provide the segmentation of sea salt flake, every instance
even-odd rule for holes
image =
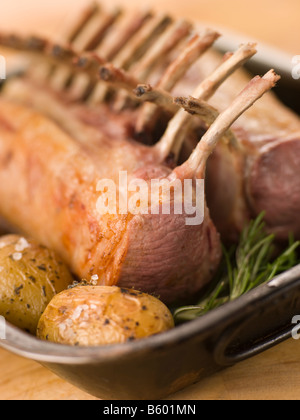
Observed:
[[[78,306],[75,310],[72,316],[72,320],[78,320],[81,316],[83,312],[89,310],[89,306],[87,305],[80,305],[82,306]]]
[[[27,240],[23,237],[22,237],[15,246],[15,250],[18,252],[21,252],[28,248],[30,246]]]
[[[99,276],[97,275],[93,275],[91,278],[91,283],[93,286],[97,286],[99,278]]]
[[[23,253],[17,252],[13,254],[12,257],[14,261],[19,261],[21,260],[23,255],[21,254]]]
[[[60,334],[63,334],[65,331],[67,327],[65,323],[61,323],[59,326],[59,330]]]

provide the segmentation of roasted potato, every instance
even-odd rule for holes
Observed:
[[[35,334],[39,319],[50,301],[55,295],[68,287],[73,281],[71,274],[63,262],[57,257],[55,253],[33,241],[17,235],[10,235],[0,238],[0,315],[4,316],[7,321],[18,327],[31,333]]]
[[[173,317],[167,307],[160,301],[152,296],[134,290],[122,289],[115,287],[80,286],[63,292],[53,298],[40,320],[37,331],[37,336],[42,339],[61,344],[83,346],[96,346],[114,344],[137,340],[166,331],[174,327]]]

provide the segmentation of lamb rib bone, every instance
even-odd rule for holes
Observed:
[[[46,55],[53,65],[62,62],[66,66],[73,66],[75,62],[79,70],[95,82],[100,74],[101,80],[120,89],[126,89],[130,95],[132,88],[138,86],[133,93],[144,101],[151,101],[162,107],[168,112],[175,113],[179,109],[178,102],[168,93],[160,89],[154,89],[149,85],[138,85],[138,80],[126,72],[116,68],[110,63],[104,64],[105,60],[92,53],[87,53],[78,57],[76,53],[71,49],[55,44],[54,45],[36,37],[24,38],[13,36],[1,36],[0,40],[2,44],[23,50],[27,50],[37,54]],[[201,108],[206,116],[210,114],[210,118],[214,118],[216,114],[212,115],[212,109],[202,103],[202,107],[198,109],[198,113]],[[204,37],[208,36],[212,40],[207,43],[210,43],[219,35],[215,32],[207,30]],[[168,83],[168,78],[165,78],[166,84]],[[168,68],[167,73],[171,72]],[[229,57],[233,59],[234,55]],[[233,139],[233,136],[227,136]],[[174,67],[172,62],[171,67]]]
[[[181,54],[171,63],[158,83],[156,87],[159,90],[164,90],[170,93],[176,85],[185,75],[190,68],[213,44],[220,35],[216,32],[207,28],[201,34],[197,34],[192,37],[184,48]],[[153,104],[145,104],[137,123],[136,128],[136,133],[143,133],[145,130],[150,129],[154,126],[158,117],[157,107]]]
[[[78,53],[81,53],[94,50],[100,44],[108,30],[123,12],[118,8],[117,8],[111,12],[94,14],[87,24],[83,26],[80,32],[78,32],[76,37],[71,44],[72,48]],[[53,86],[56,90],[61,91],[70,83],[73,75],[69,67],[65,68],[60,68],[53,74],[52,79]]]
[[[130,93],[134,96],[132,91],[139,83],[138,79],[137,79],[129,73],[122,70],[109,63],[105,63],[107,64],[101,66],[98,73],[101,80],[105,82],[111,86],[113,86],[118,89],[123,89]]]
[[[143,8],[140,10],[135,11],[132,13],[124,13],[111,29],[101,44],[95,52],[99,54],[103,57],[108,61],[112,62],[117,55],[126,47],[136,33],[138,33],[153,17],[153,12],[147,8]]]
[[[273,88],[280,79],[280,76],[276,74],[274,70],[271,70],[262,77],[257,76],[253,79],[250,82],[235,100],[230,107],[220,114],[205,134],[188,160],[183,166],[189,170],[191,175],[193,174],[204,176],[207,160],[214,150],[219,140],[230,128],[234,122],[268,91]]]
[[[200,35],[194,35],[177,59],[173,61],[167,69],[156,89],[153,89],[150,85],[138,86],[136,93],[139,99],[147,101],[152,101],[161,106],[166,110],[174,113],[176,112],[176,108],[173,103],[173,98],[162,90],[164,89],[171,90],[196,60],[198,58],[210,47],[219,36],[217,32],[207,29]],[[154,120],[153,110],[146,107],[141,114],[140,121],[143,124],[150,119]],[[107,72],[116,73],[121,71],[110,64],[108,64]],[[112,83],[117,82],[117,78],[110,77],[110,82]],[[136,74],[136,80],[141,80],[142,74]],[[158,48],[163,48],[165,43],[162,43]],[[169,43],[169,34],[165,38]],[[132,76],[128,76],[128,79],[133,79]],[[174,27],[171,32],[174,34]],[[140,64],[143,69],[144,65]],[[103,65],[103,70],[106,68]],[[130,82],[127,86],[130,87]],[[139,131],[138,126],[136,131]],[[180,23],[179,28],[182,27]],[[134,87],[139,83],[136,83]]]
[[[152,47],[148,49],[143,59],[138,62],[132,66],[130,70],[138,79],[143,80],[147,80],[152,70],[157,64],[157,60],[163,58],[179,44],[185,37],[189,35],[192,29],[192,25],[188,22],[184,20],[180,20],[174,22],[160,37],[158,42],[155,43]]]
[[[134,89],[133,93],[136,97],[145,102],[151,102],[159,107],[161,107],[165,110],[173,114],[175,114],[178,110],[178,106],[174,103],[174,99],[172,95],[167,92],[157,88],[153,88],[150,84],[138,84],[138,86]],[[142,116],[144,117],[145,108],[141,111],[143,112]],[[142,130],[137,129],[137,133]]]
[[[123,14],[120,19],[118,19],[115,25],[111,27],[105,38],[103,40],[100,45],[95,51],[96,55],[101,55],[102,58],[109,62],[111,62],[122,49],[125,48],[132,38],[154,15],[147,9],[143,9],[133,13]],[[88,78],[85,78],[81,75],[77,75],[72,82],[71,91],[70,95],[77,101],[86,96],[86,91],[88,90],[89,82]],[[102,88],[105,85],[101,84]],[[103,98],[104,101],[105,94]]]
[[[218,110],[202,100],[197,99],[190,96],[190,97],[186,98],[182,97],[178,97],[174,98],[174,103],[178,106],[182,107],[184,110],[192,115],[197,115],[209,128],[213,124],[220,114]],[[224,139],[226,143],[230,143],[238,148],[237,140],[235,135],[230,128],[224,135]]]
[[[176,48],[180,42],[190,34],[193,26],[188,22],[184,20],[178,20],[173,23],[160,37],[158,41],[151,47],[147,51],[143,58],[137,62],[130,68],[130,72],[139,80],[143,82],[147,80],[153,72],[159,63],[160,65],[165,61],[168,54]],[[115,109],[120,110],[123,108],[126,103],[126,99],[127,93],[120,93],[118,98],[116,100]]]
[[[79,13],[80,14],[72,17],[72,22],[67,24],[67,28],[64,33],[57,38],[55,42],[59,44],[70,45],[79,37],[81,33],[89,23],[93,19],[95,15],[99,15],[101,12],[100,3],[93,2],[84,10]],[[54,76],[58,70],[55,65],[52,66],[47,63],[46,64],[40,63],[40,65],[36,68],[31,71],[32,77],[42,82],[48,81],[50,77],[54,77]],[[60,77],[62,81],[67,76],[65,68],[64,69],[60,68],[61,75]],[[59,75],[55,77],[59,79]]]
[[[249,60],[252,56],[256,54],[255,44],[248,43],[250,44],[243,45],[231,56],[217,68],[213,74],[212,74],[201,83],[195,91],[192,96],[197,99],[208,100],[216,91],[228,77]],[[156,146],[159,150],[163,159],[167,159],[168,156],[172,155],[178,158],[185,137],[191,122],[191,116],[181,109],[170,122],[168,127],[164,135]]]
[[[159,37],[167,27],[171,24],[172,20],[167,14],[158,14],[149,19],[142,27],[127,43],[116,56],[113,60],[113,64],[117,67],[127,70],[144,55],[147,50]],[[104,101],[106,94],[107,96],[108,90],[102,83],[97,85],[89,99],[89,103],[94,104]]]
[[[85,10],[80,11],[78,15],[72,17],[72,21],[67,23],[67,28],[64,34],[59,36],[56,41],[60,43],[66,42],[70,44],[74,42],[87,24],[95,15],[100,13],[101,9],[100,8],[100,4],[96,2],[92,2]]]
[[[98,80],[99,76],[101,80],[117,88],[125,89],[130,93],[133,88],[138,85],[133,93],[144,101],[151,101],[164,108],[166,111],[175,113],[179,109],[179,105],[169,93],[161,89],[155,89],[148,85],[139,85],[138,80],[126,72],[117,68],[94,53],[86,53],[79,56],[71,49],[57,44],[52,44],[42,39],[35,37],[23,38],[15,36],[5,36],[1,35],[0,42],[4,45],[22,50],[31,52],[38,55],[45,56],[50,61],[52,65],[62,63],[66,66],[77,68],[77,71],[82,73],[94,80]],[[211,44],[212,40],[219,36],[216,32],[207,30],[204,36],[208,36],[212,39],[207,43]],[[213,109],[207,107],[202,107],[206,114],[211,114]],[[166,84],[168,83],[168,78],[165,78]],[[172,62],[170,67],[174,67]],[[199,38],[195,36],[194,40]],[[175,83],[175,77],[172,82]],[[169,73],[170,69],[166,71]]]

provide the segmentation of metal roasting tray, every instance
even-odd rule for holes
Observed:
[[[113,346],[97,348],[75,348],[41,341],[8,324],[6,334],[6,340],[0,340],[0,346],[18,355],[37,361],[59,376],[85,391],[99,398],[111,400],[155,400],[162,399],[216,372],[254,356],[290,338],[294,327],[292,320],[296,315],[300,315],[300,265],[276,278],[269,284],[258,288],[233,302],[223,306],[194,321],[178,327],[166,333],[136,342]],[[275,53],[259,44],[265,53],[260,55],[258,59],[252,61],[250,69],[254,74],[261,74],[266,69],[273,68],[284,77],[275,91],[285,103],[300,113],[300,80],[292,79],[292,57],[284,53]],[[242,41],[238,38],[227,37],[219,47],[225,50]]]

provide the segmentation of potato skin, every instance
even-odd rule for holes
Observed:
[[[67,345],[88,346],[97,346],[117,344],[140,339],[166,331],[174,327],[174,321],[172,315],[166,306],[160,301],[152,296],[134,290],[122,289],[117,287],[95,286],[79,286],[54,296],[40,320],[37,331],[37,336],[44,340]]]
[[[4,316],[6,320],[16,326],[35,335],[38,322],[42,314],[53,297],[58,293],[65,289],[72,283],[73,279],[68,269],[55,253],[33,241],[17,235],[10,235],[0,238],[0,315]]]

